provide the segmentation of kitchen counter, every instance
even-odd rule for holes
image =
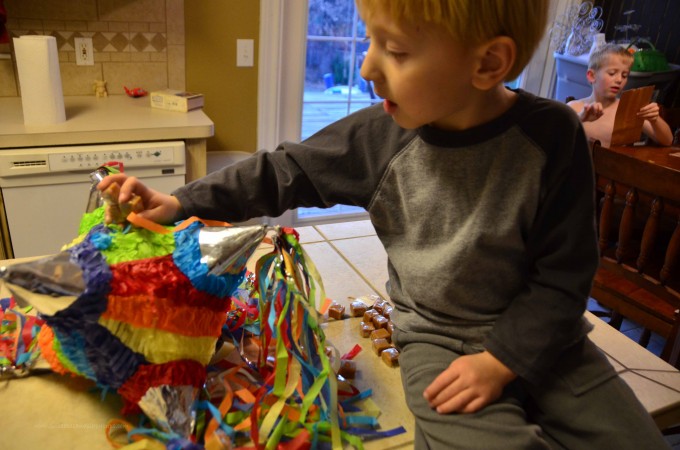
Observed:
[[[161,110],[150,106],[148,97],[135,98],[119,95],[113,95],[106,98],[98,98],[94,96],[64,96],[66,121],[58,124],[50,125],[25,125],[23,119],[23,111],[20,97],[12,97],[0,98],[0,149],[107,143],[113,143],[176,140],[180,139],[186,141],[187,151],[187,182],[200,177],[206,174],[206,139],[214,135],[214,124],[200,108],[186,113]]]
[[[8,449],[41,448],[64,448],[77,449],[108,448],[103,430],[110,419],[120,417],[121,398],[110,394],[102,402],[99,391],[93,390],[91,381],[53,374],[6,381],[0,390],[4,404],[13,406],[5,421],[4,436]],[[374,294],[386,298],[387,256],[368,220],[297,228],[301,243],[323,278],[326,296],[348,307],[353,297]],[[661,430],[680,422],[680,372],[597,317],[587,312],[586,317],[595,327],[589,336],[606,355],[616,370],[631,387]],[[399,369],[386,366],[370,349],[370,341],[358,334],[359,317],[344,320],[330,320],[322,326],[327,340],[342,354],[359,344],[364,349],[356,356],[357,372],[354,383],[359,390],[373,389],[371,397],[380,411],[378,419],[383,430],[404,426],[405,433],[364,443],[367,450],[412,450],[415,428],[414,420],[405,402]],[[254,258],[268,250],[263,248]]]

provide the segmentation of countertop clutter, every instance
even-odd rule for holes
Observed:
[[[0,148],[10,148],[127,142],[151,141],[181,139],[206,139],[214,134],[214,124],[201,109],[183,113],[151,108],[148,97],[135,98],[119,95],[100,98],[93,96],[64,96],[66,118],[64,122],[52,125],[24,125],[21,97],[0,98]]]

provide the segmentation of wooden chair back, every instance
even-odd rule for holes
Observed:
[[[652,164],[647,164],[630,156],[602,148],[597,141],[593,146],[593,157],[599,200],[598,226],[599,230],[600,266],[595,278],[591,296],[605,306],[611,309],[615,317],[625,317],[643,326],[647,331],[643,336],[641,344],[646,346],[650,330],[663,336],[666,341],[661,357],[678,368],[680,360],[679,316],[680,306],[680,277],[677,269],[680,252],[680,171],[674,171]],[[616,326],[617,322],[614,318],[612,324]]]

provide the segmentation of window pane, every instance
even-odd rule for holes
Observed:
[[[308,28],[308,35],[315,36],[352,36],[353,18],[355,5],[353,0],[310,0],[309,5]]]
[[[365,25],[356,18],[354,0],[309,0],[308,32],[301,137],[304,140],[322,128],[371,103],[377,101],[369,84],[360,77],[360,66],[369,43],[365,42]],[[296,217],[301,220],[313,220],[331,216],[365,214],[364,209],[343,205],[338,205],[330,209],[308,208],[298,208]]]
[[[351,41],[326,41],[308,40],[306,58],[305,88],[312,88],[323,91],[324,89],[339,85],[347,85],[349,81],[351,62]]]
[[[363,53],[367,48],[368,44],[363,42],[357,45],[358,56],[352,52],[352,40],[338,41],[309,40],[307,50],[306,69],[301,137],[305,139],[318,130],[356,110],[370,105],[372,90],[359,74],[360,63],[363,59]]]

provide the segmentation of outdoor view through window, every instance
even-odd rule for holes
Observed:
[[[353,112],[383,100],[374,94],[371,84],[361,77],[359,71],[369,44],[366,38],[365,25],[359,17],[353,0],[309,0],[306,57],[301,138],[305,139],[329,124]],[[344,217],[366,213],[362,208],[340,205],[328,209],[310,208],[298,208],[296,217],[300,220],[342,215]],[[507,84],[513,88],[519,86],[519,79]]]
[[[353,0],[309,0],[307,43],[301,138],[305,139],[325,126],[357,110],[381,101],[374,93],[369,83],[360,76],[359,71],[368,45],[365,34],[365,26],[358,16]],[[364,209],[342,205],[338,205],[330,209],[298,208],[298,219],[315,218],[332,215],[363,214]]]

